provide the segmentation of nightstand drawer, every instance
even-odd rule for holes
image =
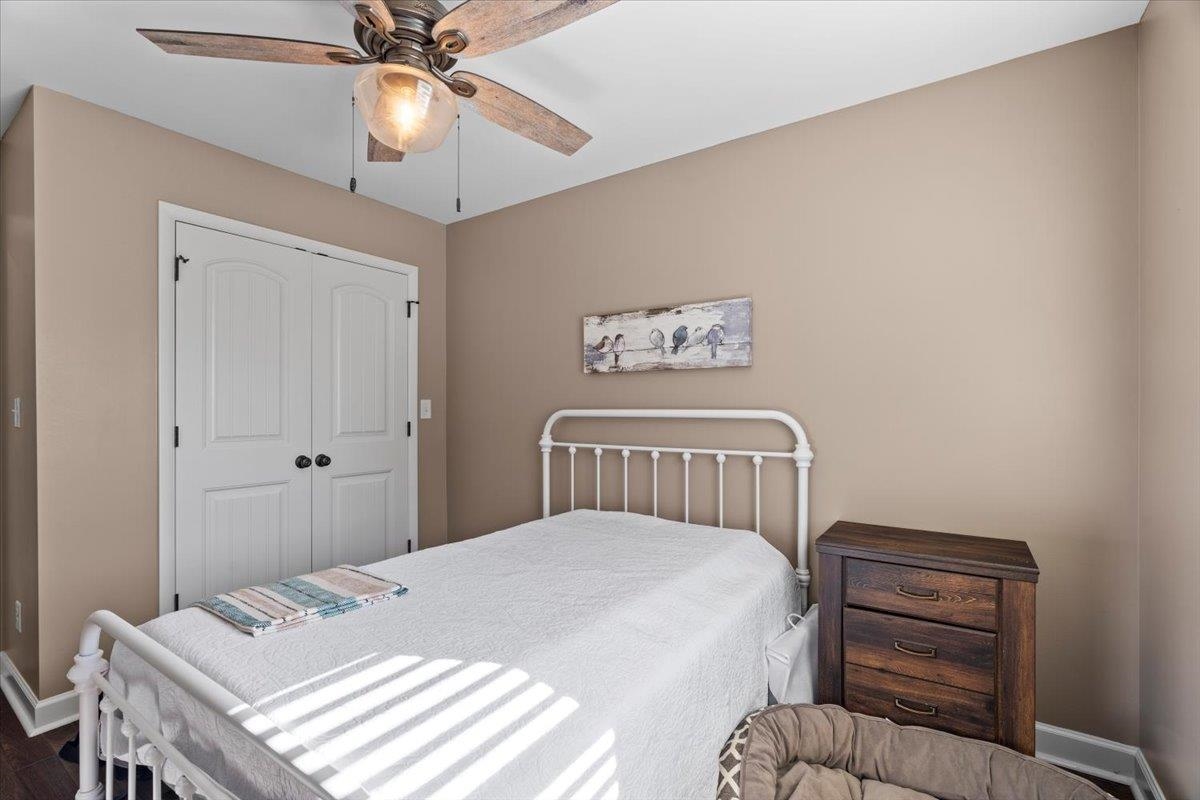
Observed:
[[[873,611],[845,608],[843,616],[845,662],[991,695],[995,692],[996,635],[990,633],[954,627],[939,623],[909,619]]]
[[[910,616],[992,631],[996,630],[997,583],[995,579],[907,566],[848,558],[845,565],[845,602],[849,605],[880,609]]]
[[[991,741],[996,740],[996,714],[995,701],[991,696],[871,669],[852,664],[845,664],[845,707],[851,711],[890,719],[898,724],[923,726],[965,736]]]

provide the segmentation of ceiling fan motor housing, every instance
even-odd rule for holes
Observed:
[[[395,27],[391,32],[391,41],[370,27],[355,20],[354,27],[355,37],[364,52],[384,63],[403,63],[422,69],[433,69],[444,72],[453,67],[457,61],[448,50],[435,48],[435,41],[432,31],[434,26],[447,12],[444,6],[436,0],[385,0],[392,15]]]

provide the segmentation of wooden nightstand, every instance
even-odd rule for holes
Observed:
[[[818,702],[841,704],[849,710],[995,742],[1027,754],[1034,753],[1035,697],[1035,594],[1039,571],[1026,542],[895,528],[839,521],[817,540],[820,589]]]

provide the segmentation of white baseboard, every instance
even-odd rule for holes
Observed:
[[[1137,762],[1137,771],[1133,785],[1135,793],[1149,800],[1166,800],[1166,796],[1157,781],[1143,751],[1139,748],[1136,756]]]
[[[73,692],[67,692],[45,699],[39,699],[11,660],[6,652],[0,652],[0,689],[12,708],[27,735],[33,737],[78,720],[78,696]]]
[[[1166,800],[1141,749],[1087,734],[1039,722],[1036,726],[1036,755],[1046,761],[1068,769],[1130,786],[1137,800]]]

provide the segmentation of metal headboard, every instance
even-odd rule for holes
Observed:
[[[590,451],[596,459],[596,508],[600,508],[601,487],[600,460],[606,451],[619,452],[623,462],[623,510],[628,511],[629,497],[628,474],[629,458],[633,452],[648,452],[653,465],[653,514],[658,517],[658,463],[663,454],[680,454],[684,467],[684,522],[690,521],[690,461],[696,455],[713,456],[718,466],[718,526],[724,527],[724,465],[728,458],[748,458],[754,466],[754,487],[755,531],[761,534],[761,466],[766,458],[792,459],[797,469],[797,515],[796,526],[797,560],[796,572],[801,586],[803,608],[807,609],[811,573],[808,567],[808,525],[809,471],[813,457],[806,433],[798,421],[785,412],[761,409],[563,409],[550,414],[539,442],[542,458],[542,516],[550,517],[550,455],[554,448],[566,449],[570,456],[570,509],[575,509],[575,455],[581,451]],[[755,420],[771,420],[785,425],[792,433],[795,443],[791,451],[713,449],[641,445],[600,444],[555,441],[551,434],[557,421],[568,418],[611,419]]]

